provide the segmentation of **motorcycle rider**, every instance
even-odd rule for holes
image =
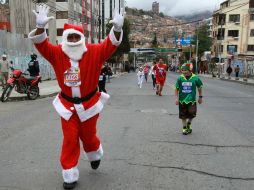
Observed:
[[[30,56],[31,58],[30,62],[28,63],[28,67],[29,66],[27,70],[30,74],[31,77],[34,77],[39,76],[40,69],[39,68],[39,62],[37,60],[37,55],[34,53],[33,52]]]

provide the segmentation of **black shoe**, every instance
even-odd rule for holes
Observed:
[[[99,166],[100,164],[100,160],[95,160],[97,161],[92,161],[90,162],[92,169],[96,170]]]
[[[70,183],[68,183],[64,182],[63,184],[63,188],[66,189],[74,189],[76,186],[77,185],[77,181]]]

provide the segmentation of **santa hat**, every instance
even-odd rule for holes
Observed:
[[[184,63],[181,67],[181,69],[186,69],[184,70],[192,71],[193,67],[192,63],[186,62],[188,63]]]
[[[77,34],[81,36],[81,38],[84,38],[84,31],[82,26],[74,25],[66,23],[64,25],[63,37],[62,35],[63,41],[67,41],[67,36],[70,34]]]

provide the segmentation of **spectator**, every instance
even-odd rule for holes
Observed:
[[[238,64],[236,68],[235,66],[235,77],[238,78],[239,78],[239,76],[240,68]]]
[[[8,76],[9,70],[9,62],[7,60],[7,55],[5,54],[2,55],[2,60],[0,60],[0,77],[3,89],[6,84],[8,79],[9,74]]]

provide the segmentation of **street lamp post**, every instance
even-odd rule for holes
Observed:
[[[197,31],[197,35],[196,48],[196,57],[195,68],[197,75],[198,73],[198,68],[197,64],[198,60],[198,42],[199,44],[198,35],[198,29]]]
[[[221,24],[220,22],[221,25],[220,30],[221,28],[220,33],[220,41],[219,45],[220,43],[219,48],[219,55],[220,59],[219,64],[219,79],[221,77],[222,73],[222,50],[223,52],[222,45],[223,36],[222,29],[223,24],[224,26],[224,21],[225,20],[221,19]]]
[[[98,1],[99,3],[99,16],[98,20],[99,24],[99,29],[98,34],[99,32],[98,37],[99,38],[98,41],[100,44],[101,36],[101,4],[100,0]]]

